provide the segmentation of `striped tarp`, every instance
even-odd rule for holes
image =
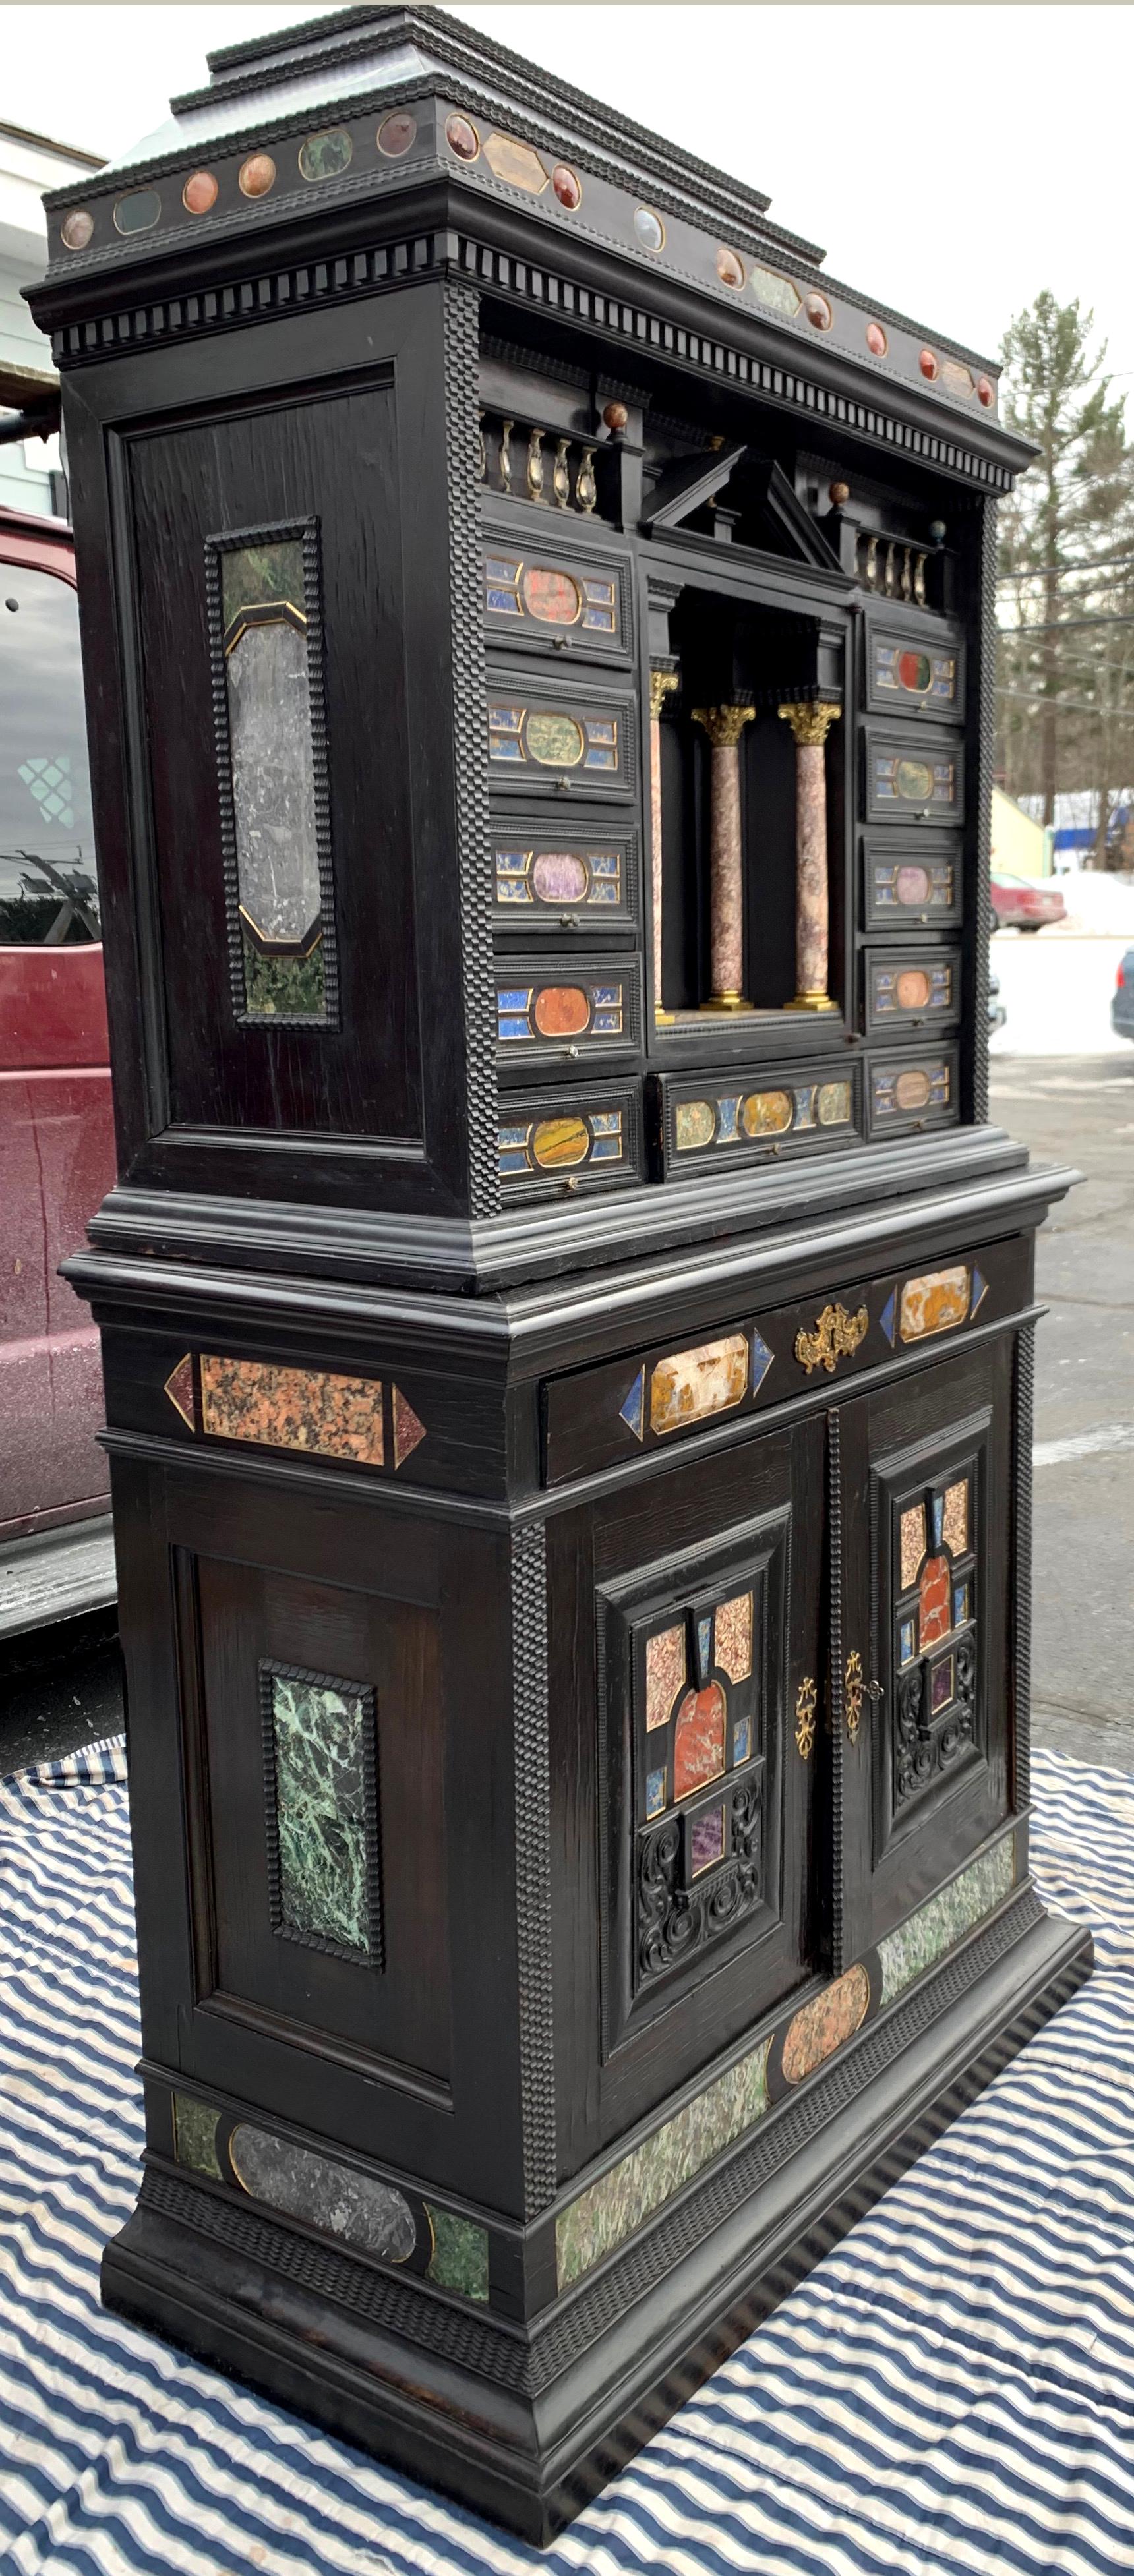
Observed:
[[[1098,1975],[543,2558],[102,2312],[96,2295],[100,2247],[132,2206],[140,2141],[134,1939],[123,1758],[113,1746],[0,1783],[0,2556],[20,2576],[184,2570],[184,2576],[425,2576],[645,2569],[676,2576],[900,2570],[906,2576],[1115,2571],[1134,2567],[1134,1780],[1047,1756],[1037,1761],[1036,1872],[1049,1899],[1096,1928]]]

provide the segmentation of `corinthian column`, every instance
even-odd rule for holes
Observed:
[[[650,768],[651,790],[653,985],[655,1017],[663,1017],[662,959],[663,871],[661,754],[661,718],[665,697],[678,688],[678,672],[659,668],[650,668]]]
[[[780,705],[777,714],[791,725],[797,748],[796,852],[796,952],[797,994],[787,1009],[825,1011],[836,1008],[828,993],[829,959],[829,899],[824,744],[831,723],[839,718],[839,706],[827,703],[794,702]]]
[[[739,745],[744,726],[754,718],[754,706],[726,705],[693,710],[694,720],[702,724],[712,745],[710,863],[710,949],[712,992],[706,1007],[711,1010],[738,1010],[750,1008],[743,995],[743,865]]]

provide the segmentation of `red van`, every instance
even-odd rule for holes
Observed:
[[[114,1180],[114,1162],[107,1033],[72,540],[67,523],[0,509],[0,1440],[0,1637],[112,1601],[115,1589],[106,1461],[94,1438],[103,1418],[97,1328],[58,1272],[59,1261],[83,1241],[86,1223]]]

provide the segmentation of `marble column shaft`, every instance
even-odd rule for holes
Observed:
[[[841,713],[836,705],[821,702],[782,704],[777,713],[791,725],[797,749],[796,832],[796,960],[797,990],[793,1008],[833,1009],[829,994],[829,899],[825,763],[824,746],[829,727]]]
[[[726,705],[693,711],[695,720],[704,726],[712,746],[710,856],[710,965],[712,988],[709,1007],[743,1007],[744,887],[739,745],[744,726],[754,718],[754,706]]]
[[[664,698],[678,688],[678,673],[652,669],[650,676],[650,738],[653,986],[655,1014],[663,1011],[662,960],[663,886],[662,788],[661,769],[661,718]]]

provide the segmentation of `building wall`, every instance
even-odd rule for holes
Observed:
[[[1039,879],[1052,873],[1051,833],[1023,812],[1019,805],[999,788],[994,787],[992,793],[991,838],[991,863],[993,874],[1003,870],[1015,876]]]
[[[41,200],[44,192],[99,166],[96,156],[70,149],[0,124],[0,406],[18,405],[21,382],[26,382],[25,401],[39,382],[46,390],[55,380],[49,343],[33,321],[20,291],[43,273],[47,256],[46,228]],[[50,515],[56,506],[50,474],[59,468],[58,442],[35,440],[0,446],[0,506]]]

